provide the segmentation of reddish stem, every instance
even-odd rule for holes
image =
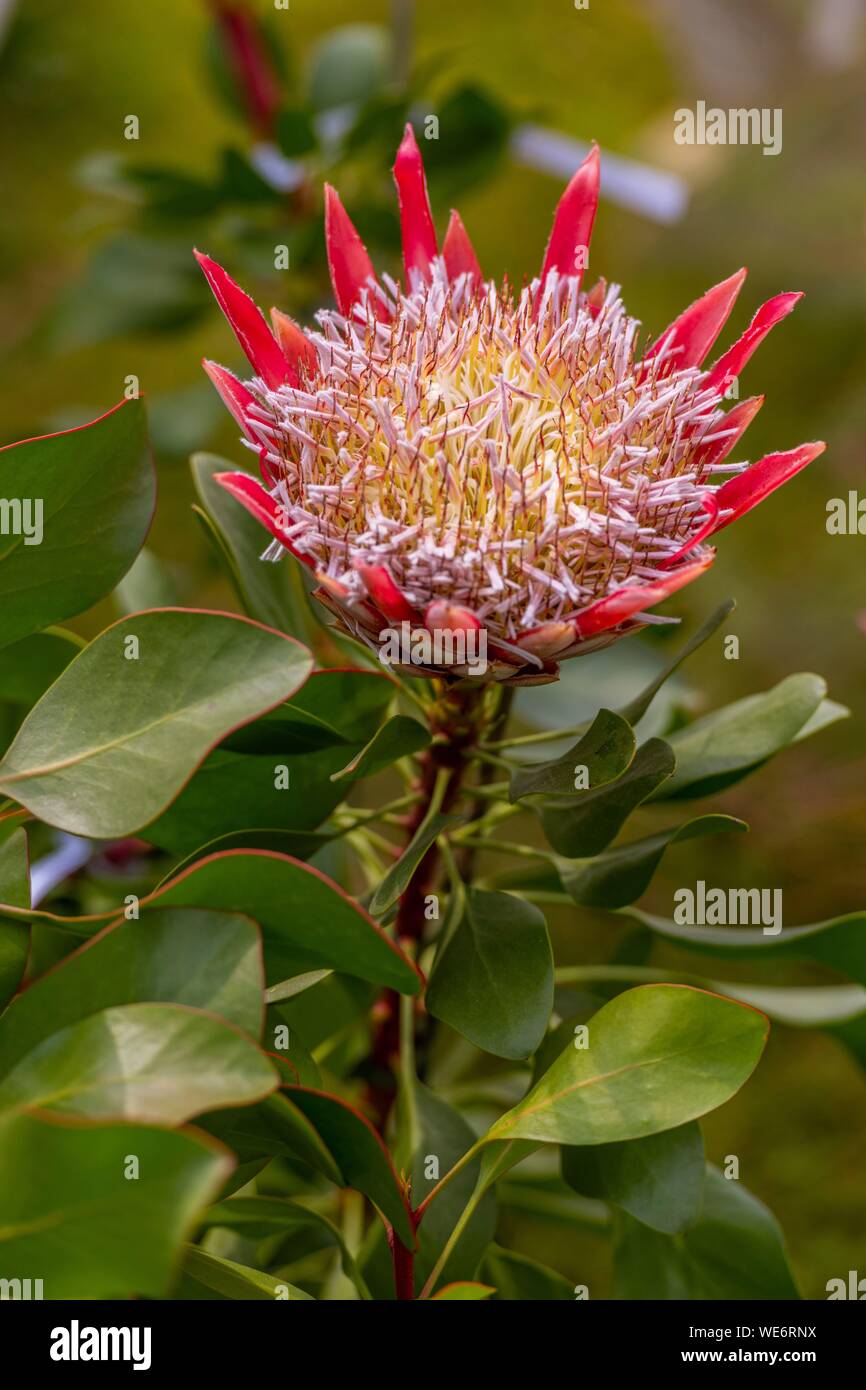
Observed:
[[[391,1252],[394,1276],[395,1296],[398,1301],[414,1300],[414,1251],[407,1249],[392,1228],[388,1228],[388,1239]],[[409,1213],[414,1230],[417,1224],[414,1218],[414,1213]]]
[[[426,817],[440,770],[450,770],[450,775],[441,804],[441,811],[448,811],[458,799],[466,766],[466,754],[478,737],[482,708],[477,691],[447,691],[435,707],[431,719],[431,732],[438,738],[420,757],[419,777],[416,788],[420,798],[405,823],[406,843],[410,843]],[[375,1029],[370,1058],[373,1073],[368,1098],[377,1127],[382,1131],[394,1098],[394,1066],[399,1053],[399,993],[386,989],[374,1008]],[[425,910],[427,898],[435,889],[439,867],[439,855],[434,844],[424,856],[400,900],[395,925],[397,943],[417,944],[421,941],[426,923]]]

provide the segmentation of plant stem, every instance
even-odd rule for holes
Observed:
[[[460,794],[467,759],[484,726],[486,695],[485,690],[442,687],[428,712],[428,723],[434,740],[418,757],[418,776],[414,791],[416,799],[405,820],[406,843],[410,842],[429,815],[439,810],[449,810]],[[369,1098],[379,1129],[383,1128],[394,1097],[394,1070],[400,1055],[399,996],[394,990],[384,991],[376,1007],[376,1024],[370,1060],[371,1072]],[[434,843],[423,857],[400,899],[395,922],[395,935],[399,945],[416,949],[422,938],[427,920],[425,909],[428,898],[435,888],[441,858]]]
[[[486,1191],[487,1186],[480,1174],[479,1179],[474,1190],[449,1236],[419,1296],[420,1299],[428,1299],[475,1211]]]

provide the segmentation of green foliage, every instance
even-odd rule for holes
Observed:
[[[0,648],[87,609],[111,590],[130,567],[148,532],[155,504],[155,478],[148,453],[143,407],[139,401],[131,400],[83,428],[20,443],[0,450],[0,498],[31,501],[41,515],[23,515],[20,527],[4,525],[0,543]]]

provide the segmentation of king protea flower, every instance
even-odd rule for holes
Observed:
[[[779,293],[761,307],[742,336],[707,369],[703,366],[731,311],[747,273],[742,269],[700,297],[645,351],[639,350],[639,322],[626,313],[616,285],[580,286],[598,201],[599,153],[594,147],[560,198],[539,277],[519,291],[485,280],[462,221],[453,211],[442,248],[438,247],[419,148],[408,125],[394,165],[401,215],[405,284],[375,275],[368,253],[334,189],[325,187],[325,231],[336,309],[321,309],[310,332],[274,308],[271,329],[251,299],[206,255],[197,257],[254,371],[246,383],[211,361],[203,364],[259,461],[262,483],[245,472],[223,473],[218,479],[275,538],[264,558],[290,553],[314,573],[318,596],[348,632],[378,651],[385,630],[486,634],[489,679],[529,684],[557,678],[559,661],[597,648],[660,618],[648,610],[702,574],[715,558],[708,538],[744,514],[823,451],[824,443],[810,443],[745,464],[728,458],[764,401],[758,396],[723,409],[724,394],[773,326],[790,313],[801,294]],[[466,666],[426,667],[425,674],[465,677]]]

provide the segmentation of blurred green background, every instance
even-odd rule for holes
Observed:
[[[292,0],[285,11],[261,0],[251,8],[268,21],[291,111],[345,95],[354,78],[384,85],[377,133],[397,121],[386,95],[410,76],[413,109],[422,115],[465,86],[486,93],[490,149],[468,127],[431,182],[440,229],[455,196],[486,273],[520,282],[538,269],[561,181],[511,160],[495,123],[530,121],[682,178],[689,194],[685,215],[668,225],[603,198],[592,250],[592,272],[622,285],[627,305],[653,337],[696,295],[744,263],[751,271],[733,321],[739,333],[760,302],[779,290],[804,289],[807,297],[748,366],[739,394],[767,393],[767,402],[747,438],[748,457],[822,437],[829,449],[807,472],[721,538],[716,566],[674,609],[691,626],[730,593],[740,606],[721,631],[740,636],[740,660],[724,660],[720,634],[692,661],[681,697],[704,709],[769,686],[793,670],[817,670],[854,717],[780,758],[723,798],[719,807],[750,820],[752,836],[673,851],[644,905],[669,914],[673,887],[695,881],[782,887],[787,923],[812,921],[866,906],[866,725],[862,692],[866,635],[866,537],[827,535],[827,500],[866,488],[866,80],[866,13],[859,0],[595,0],[584,10],[567,0],[405,3]],[[304,317],[325,289],[318,246],[322,155],[313,156],[307,182],[280,201],[251,185],[215,210],[201,191],[168,217],[147,204],[147,183],[112,188],[117,162],[163,170],[208,180],[229,148],[245,156],[260,137],[215,89],[213,10],[204,0],[157,0],[120,9],[101,0],[0,2],[0,158],[4,195],[0,234],[0,354],[2,358],[2,443],[90,419],[119,400],[132,373],[151,400],[161,497],[149,547],[165,561],[180,602],[231,602],[192,513],[187,451],[207,447],[242,462],[246,458],[199,369],[202,355],[239,367],[235,343],[184,259],[192,242],[218,255],[261,299]],[[743,1181],[781,1218],[806,1295],[822,1298],[827,1279],[866,1269],[866,1079],[839,1043],[777,1026],[757,1078],[705,1126],[710,1158],[739,1154]],[[774,159],[755,147],[677,146],[672,113],[701,99],[709,105],[782,108],[784,148]],[[392,273],[398,269],[385,154],[377,135],[354,159],[339,157],[332,175]],[[507,1235],[594,1290],[605,1288],[605,1248],[529,1215]],[[608,959],[627,929],[586,920],[554,923],[562,963]],[[157,249],[156,264],[99,254],[129,232]],[[284,223],[294,268],[276,277],[266,259]],[[174,319],[152,313],[164,275],[181,308]],[[819,982],[821,975],[785,965],[764,976],[776,982]],[[345,24],[383,27],[354,37],[341,56],[332,32]],[[74,626],[95,633],[112,613],[105,605]],[[688,970],[695,960],[669,951],[653,959]],[[124,119],[139,117],[139,141],[124,140]],[[584,697],[596,669],[579,662]],[[758,971],[725,968],[728,977],[759,979]],[[599,698],[609,671],[598,666]]]

